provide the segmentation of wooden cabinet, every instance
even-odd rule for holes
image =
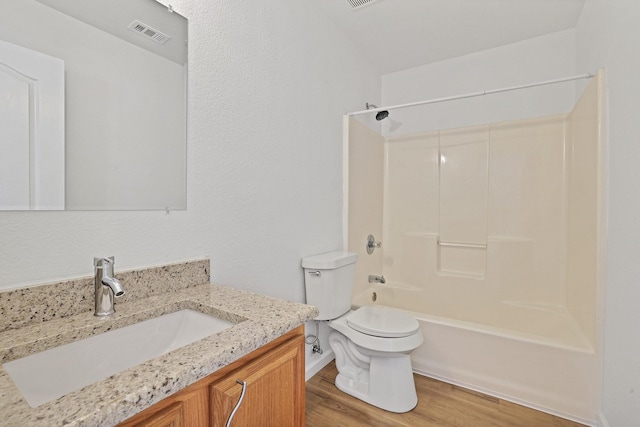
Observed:
[[[118,425],[118,427],[225,427],[230,414],[240,398],[243,387],[239,381],[247,383],[243,399],[232,420],[231,427],[275,426],[280,427],[303,427],[305,423],[304,340],[303,325],[229,365],[156,404]]]
[[[202,387],[197,387],[193,389],[187,388],[178,393],[151,407],[146,411],[152,410],[132,424],[126,421],[120,425],[142,427],[180,427],[207,426],[210,415],[208,397],[206,394],[206,389]],[[130,420],[137,419],[138,415]],[[140,415],[147,412],[143,411]]]
[[[243,387],[242,382],[246,384],[243,399],[236,412],[232,421],[232,426],[259,426],[292,427],[305,425],[300,418],[304,411],[304,380],[301,387],[297,379],[303,357],[304,347],[300,348],[298,342],[292,341],[282,345],[275,350],[235,371],[226,378],[211,385],[210,391],[212,427],[225,427],[229,416],[240,398]]]
[[[152,415],[136,425],[143,427],[185,427],[184,412],[184,406],[182,402],[177,402],[172,405]]]

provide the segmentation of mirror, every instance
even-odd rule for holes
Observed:
[[[0,210],[145,210],[186,209],[186,139],[187,19],[154,0],[0,0],[0,98],[7,100],[0,108]]]

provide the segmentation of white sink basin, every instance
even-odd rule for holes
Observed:
[[[84,339],[6,363],[3,366],[19,389],[30,406],[36,407],[69,393],[171,351],[233,326],[233,323],[192,310],[186,309]]]

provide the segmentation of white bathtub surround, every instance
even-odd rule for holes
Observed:
[[[600,252],[604,241],[604,194],[603,73],[592,80],[575,107],[568,113],[461,128],[380,137],[351,119],[349,125],[348,249],[358,253],[366,268],[356,268],[355,305],[379,304],[407,310],[420,318],[426,344],[411,354],[415,370],[591,425],[597,421],[601,362],[597,296],[602,293]],[[367,256],[364,245],[370,232],[382,241],[381,251]],[[387,284],[369,284],[368,274],[384,274]]]
[[[419,320],[425,341],[412,355],[412,362],[415,372],[510,401],[587,425],[597,425],[591,404],[594,398],[593,383],[598,370],[597,357],[593,352],[551,344],[524,335],[520,336],[509,331],[501,331],[495,328],[484,328],[472,323],[463,322],[411,313]]]
[[[594,354],[527,341],[520,341],[515,337],[464,329],[455,326],[425,321],[424,326],[425,346],[415,352],[414,361],[416,372],[502,398],[526,406],[588,425],[596,425],[591,412],[593,408],[584,403],[593,401],[593,373],[597,368],[597,361]]]

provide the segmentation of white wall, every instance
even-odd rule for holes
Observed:
[[[0,289],[92,274],[92,256],[115,255],[117,270],[211,256],[212,281],[297,301],[304,301],[303,273],[300,264],[301,257],[342,247],[342,114],[360,108],[367,99],[379,99],[380,78],[355,50],[310,3],[286,0],[264,2],[229,0],[206,1],[178,0],[171,2],[175,10],[190,19],[188,159],[188,209],[183,212],[0,212]]]
[[[610,427],[636,426],[640,417],[640,336],[637,332],[637,326],[640,322],[640,287],[638,282],[640,275],[640,187],[640,170],[637,165],[640,158],[640,130],[637,117],[640,111],[640,84],[638,80],[640,69],[640,58],[637,53],[640,49],[640,3],[635,0],[587,0],[576,29],[577,51],[577,68],[579,72],[591,71],[602,66],[606,67],[607,89],[609,98],[608,191],[607,271],[604,361],[603,414]]]
[[[492,49],[384,75],[382,79],[382,106],[387,106],[489,90],[570,76],[575,75],[575,30],[567,30]],[[575,88],[574,84],[564,83],[542,87],[490,95],[482,97],[390,111],[390,117],[382,122],[382,129],[385,135],[397,135],[535,117],[568,112],[573,108]]]

